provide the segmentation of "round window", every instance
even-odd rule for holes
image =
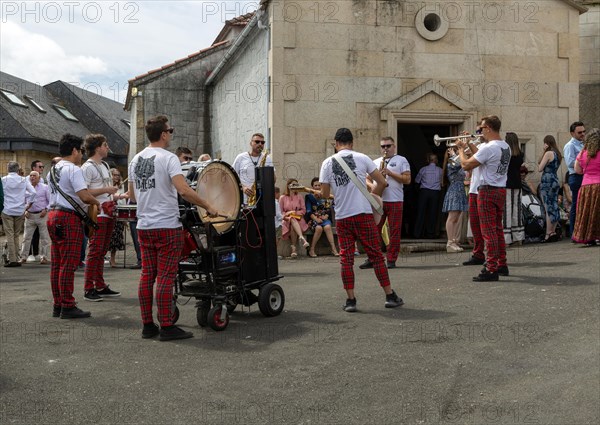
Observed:
[[[432,41],[438,40],[445,36],[449,28],[448,22],[442,19],[439,14],[435,12],[427,11],[426,8],[422,8],[417,14],[415,18],[415,25],[418,33],[427,40]]]

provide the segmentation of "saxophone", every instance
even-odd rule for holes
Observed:
[[[379,171],[382,172],[387,168],[387,165],[389,161],[389,158],[387,162],[385,156],[383,156],[380,164]],[[389,183],[387,181],[387,177],[385,177],[386,181],[386,186],[384,187],[388,187],[389,185]]]
[[[253,185],[251,190],[253,191],[252,195],[248,196],[248,200],[247,205],[250,207],[255,206],[257,202],[257,196],[256,190],[257,188],[256,177]],[[259,164],[257,168],[262,168],[265,164],[267,159],[268,153],[269,155],[268,149],[265,149],[263,153],[264,155]]]

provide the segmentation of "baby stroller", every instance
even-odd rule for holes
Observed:
[[[533,193],[526,184],[523,184],[522,191],[522,208],[523,220],[525,228],[525,243],[541,242],[545,238],[546,230],[546,213],[543,203],[540,198]],[[560,221],[556,225],[555,233],[562,239],[562,225]]]

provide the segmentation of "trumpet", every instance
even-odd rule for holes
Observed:
[[[446,147],[452,147],[456,146],[456,142],[452,142],[460,139],[469,138],[475,140],[474,143],[478,144],[482,142],[478,139],[480,139],[482,135],[472,134],[462,135],[458,136],[446,137],[440,137],[436,134],[433,139],[435,146],[440,146],[442,142],[446,142]]]

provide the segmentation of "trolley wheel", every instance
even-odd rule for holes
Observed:
[[[225,330],[229,323],[229,314],[227,311],[225,314],[225,319],[223,320],[221,316],[222,312],[223,305],[216,305],[209,311],[208,316],[208,323],[211,328],[216,331],[221,331]]]
[[[211,303],[210,300],[200,300],[197,304],[197,310],[196,314],[198,323],[200,327],[206,327],[208,324],[208,317],[209,311],[211,307]]]
[[[285,302],[285,296],[281,287],[277,284],[269,283],[262,287],[259,292],[259,308],[262,314],[268,317],[278,316],[283,310]]]
[[[175,305],[173,309],[173,313],[172,322],[173,324],[177,323],[178,320],[180,316],[180,311],[177,305]]]

